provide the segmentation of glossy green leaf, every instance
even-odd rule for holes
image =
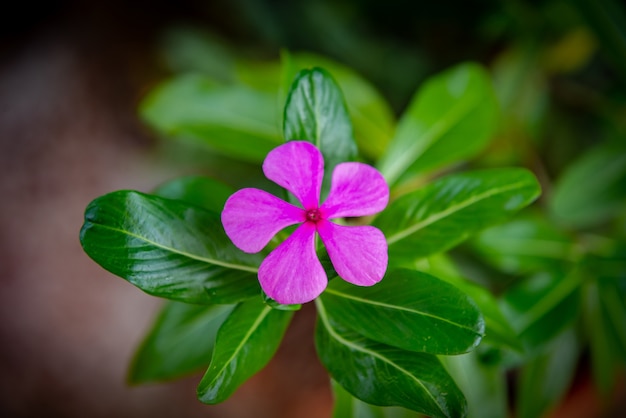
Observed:
[[[540,187],[534,175],[525,169],[517,168],[484,170],[450,175],[440,179],[416,191],[400,197],[389,205],[385,211],[375,219],[374,224],[384,232],[388,242],[390,263],[411,262],[419,258],[449,249],[486,227],[502,221],[513,213],[534,201],[540,193]]]
[[[581,278],[577,271],[568,274],[550,273],[540,273],[526,279],[506,292],[502,301],[503,313],[508,317],[510,322],[528,349],[535,350],[554,339],[566,326],[574,321],[577,315]]]
[[[321,67],[327,70],[333,77],[343,92],[354,130],[354,135],[360,152],[371,159],[376,159],[383,153],[391,139],[395,126],[395,121],[392,110],[386,101],[374,86],[350,68],[324,57],[309,53],[291,53],[284,51],[281,55],[283,66],[283,79],[288,83],[286,91],[298,72],[307,68]]]
[[[153,128],[165,136],[193,140],[232,158],[254,162],[261,162],[269,151],[281,143],[282,139],[279,127],[279,113],[275,95],[271,93],[258,91],[242,85],[219,85],[208,78],[196,75],[183,75],[166,82],[155,89],[144,99],[140,109],[142,118]]]
[[[207,209],[216,213],[221,213],[225,203],[229,196],[235,192],[234,189],[216,180],[210,178],[199,176],[187,176],[172,180],[161,185],[154,190],[153,193],[164,198],[179,200]]]
[[[197,370],[208,365],[211,357],[217,331],[234,307],[233,305],[195,305],[170,301],[165,304],[148,334],[137,351],[130,369],[129,380],[134,383],[171,379]]]
[[[259,298],[247,301],[237,306],[219,330],[210,365],[199,385],[197,391],[199,400],[208,404],[215,404],[225,400],[245,381],[264,367],[271,359],[279,346],[285,331],[293,315],[293,311],[273,309],[265,304]]]
[[[345,327],[349,327],[368,338],[385,344],[406,350],[436,354],[457,354],[471,351],[480,341],[484,332],[484,320],[474,302],[466,295],[453,286],[428,274],[404,269],[389,271],[381,282],[372,287],[359,287],[341,280],[333,280],[321,297],[330,316]]]
[[[623,141],[604,144],[583,154],[580,158],[570,165],[556,184],[550,202],[550,211],[556,220],[574,227],[589,227],[604,221],[624,210],[626,202],[626,147]]]
[[[131,191],[118,191],[98,198],[89,204],[85,213],[85,221],[80,234],[81,243],[86,253],[95,261],[109,271],[123,278],[149,294],[190,303],[233,303],[261,294],[256,274],[262,256],[243,253],[233,245],[225,234],[218,214],[176,201]]]
[[[489,228],[481,232],[472,243],[474,248],[489,263],[507,273],[523,274],[561,267],[575,259],[575,249],[573,240],[546,220],[537,216],[523,218]]]
[[[544,416],[549,409],[557,405],[563,397],[571,385],[578,363],[580,349],[575,332],[571,329],[563,333],[550,344],[545,352],[540,354],[534,358],[522,368],[517,389],[517,418],[534,418]]]
[[[326,176],[325,181],[329,180],[332,170],[336,164],[354,159],[357,149],[354,140],[352,126],[341,91],[331,75],[324,70],[319,68],[308,70],[302,70],[296,77],[288,94],[284,112],[283,130],[285,140],[306,140],[316,145],[324,155]]]
[[[394,136],[386,152],[379,162],[378,167],[390,184],[396,183],[399,178],[408,172],[412,174],[420,173],[472,157],[484,149],[493,135],[497,126],[499,115],[498,105],[489,76],[483,68],[475,64],[462,64],[436,76],[426,82],[420,89],[399,122]]]
[[[331,376],[349,393],[367,403],[380,406],[399,406],[426,414],[433,417],[464,417],[467,409],[465,399],[436,356],[424,353],[410,352],[373,341],[341,325],[327,312],[324,302],[318,298],[316,302],[319,317],[316,329],[315,342],[318,355]]]

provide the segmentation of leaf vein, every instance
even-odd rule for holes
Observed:
[[[498,194],[506,192],[525,185],[522,181],[518,183],[514,183],[500,188],[491,189],[483,193],[478,194],[458,204],[452,205],[445,210],[440,212],[425,219],[424,220],[396,233],[387,239],[388,245],[392,245],[396,242],[409,236],[423,228],[436,222],[443,218],[461,210],[483,199],[491,197]]]
[[[414,309],[399,306],[357,297],[340,292],[333,289],[327,288],[326,293],[334,294],[338,296],[358,302],[395,310],[409,312],[415,314],[424,316],[435,319],[472,332],[477,335],[482,337],[483,335],[472,328],[464,325],[453,322],[445,318],[432,314]]]
[[[146,237],[141,236],[125,230],[98,223],[91,222],[91,223],[112,231],[135,238],[148,244],[161,249],[192,259],[206,263],[220,266],[226,268],[251,272],[252,273],[258,273],[258,268],[244,265],[224,262],[216,259],[203,257],[190,253],[174,248],[166,246],[151,240]]]
[[[236,356],[242,349],[246,342],[250,339],[252,335],[257,329],[269,313],[272,308],[268,306],[265,306],[256,319],[250,328],[246,333],[229,358],[226,362],[224,362],[218,372],[214,374],[214,378],[209,385],[204,385],[204,387],[210,386],[215,380],[219,376],[220,376]],[[218,351],[213,351],[216,353]]]
[[[321,319],[329,333],[333,337],[338,341],[348,347],[356,351],[360,351],[378,359],[391,366],[407,376],[418,384],[430,398],[443,414],[444,415],[448,416],[431,392],[426,387],[422,381],[420,380],[410,372],[390,359],[380,354],[359,345],[350,342],[339,335],[329,323],[326,311],[322,301],[318,298],[315,302]]]

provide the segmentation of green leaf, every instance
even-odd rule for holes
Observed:
[[[214,404],[224,401],[245,381],[264,367],[274,355],[281,341],[285,331],[293,315],[293,311],[273,309],[265,304],[258,298],[243,303],[237,306],[219,330],[210,365],[199,385],[197,390],[198,398],[203,403]]]
[[[150,381],[172,379],[197,370],[209,364],[217,332],[219,328],[232,310],[234,305],[194,305],[170,301],[165,304],[148,334],[137,351],[130,369],[129,378],[132,383],[138,383]]]
[[[309,53],[290,53],[284,50],[280,57],[283,63],[283,79],[290,84],[294,79],[298,71],[308,68],[320,67],[325,69],[332,74],[343,93],[352,122],[356,142],[361,153],[370,158],[375,160],[383,153],[392,137],[395,126],[395,120],[392,109],[375,87],[353,70],[327,58]]]
[[[330,180],[330,174],[337,163],[353,160],[357,151],[354,140],[352,127],[341,90],[331,76],[325,70],[318,68],[300,71],[293,82],[285,104],[283,127],[285,140],[305,140],[311,142],[317,146],[323,154],[325,162],[325,183]]]
[[[469,63],[457,66],[428,80],[418,92],[399,122],[394,136],[386,152],[379,162],[378,167],[390,184],[395,184],[404,173],[415,174],[431,170],[472,157],[484,149],[493,135],[497,126],[499,115],[498,105],[489,76],[483,68],[476,64]]]
[[[626,277],[623,272],[626,271],[625,260],[622,260],[622,277],[603,277],[599,278],[599,292],[601,300],[601,307],[603,315],[603,320],[607,327],[611,343],[615,347],[615,351],[626,364]]]
[[[552,342],[545,352],[535,357],[522,368],[519,380],[517,394],[517,418],[534,418],[544,416],[548,410],[559,403],[571,385],[578,362],[580,349],[575,332],[571,329],[562,334]]]
[[[609,219],[623,210],[626,202],[626,146],[622,142],[607,143],[597,147],[585,153],[568,167],[556,184],[550,201],[549,209],[556,220],[569,226],[583,228],[596,225]]]
[[[316,301],[319,316],[315,337],[316,348],[322,362],[332,377],[346,390],[354,396],[369,404],[381,406],[399,406],[427,414],[433,417],[453,417],[457,418],[465,416],[467,408],[464,397],[435,355],[423,353],[410,352],[370,340],[338,323],[327,311],[323,302],[319,297]]]
[[[178,201],[170,200],[133,191],[118,191],[100,197],[90,203],[85,211],[85,221],[80,234],[81,243],[86,253],[95,261],[107,270],[123,278],[149,294],[190,303],[210,304],[217,303],[233,303],[261,294],[256,274],[262,256],[246,254],[235,247],[224,233],[219,215],[196,207],[191,207]]]
[[[573,240],[550,223],[538,216],[533,216],[514,220],[508,223],[489,228],[480,233],[473,242],[473,246],[486,261],[505,272],[516,274],[524,274],[562,267],[575,259],[575,250]]]
[[[242,85],[219,86],[209,78],[196,75],[183,75],[164,83],[154,90],[144,99],[140,110],[142,118],[153,128],[165,136],[193,140],[208,146],[212,149],[232,158],[253,162],[261,162],[270,150],[280,144],[282,140],[279,128],[279,112],[274,94],[255,90]]]
[[[235,65],[235,58],[225,43],[214,34],[196,27],[179,25],[166,29],[160,43],[164,60],[171,71],[178,73],[183,72],[202,73],[223,81],[232,81]]]
[[[374,224],[384,232],[389,246],[389,263],[403,264],[451,248],[486,227],[502,221],[513,213],[534,201],[540,193],[540,187],[532,172],[519,168],[483,170],[450,175],[440,179],[423,188],[403,196],[390,204],[384,212],[375,219]]]
[[[584,286],[583,323],[588,337],[591,361],[591,368],[594,381],[601,394],[607,395],[610,394],[614,387],[616,382],[617,370],[615,366],[617,363],[617,355],[614,340],[611,335],[612,319],[605,317],[605,312],[602,308],[603,301],[599,288],[600,287],[597,281],[591,281]],[[621,322],[622,329],[625,322]]]
[[[477,346],[484,334],[484,321],[474,302],[466,295],[453,286],[428,274],[409,270],[401,269],[389,271],[383,280],[375,286],[367,287],[355,286],[342,280],[333,280],[321,297],[330,316],[336,319],[342,326],[351,328],[369,339],[406,350],[436,354],[457,354],[467,352]]]
[[[445,366],[459,386],[468,401],[468,417],[475,418],[502,418],[508,416],[506,371],[497,365],[483,363],[479,354],[481,345],[478,350],[458,356],[445,356],[441,358]]]
[[[502,312],[499,306],[497,299],[486,289],[461,277],[461,273],[445,253],[439,253],[422,260],[415,264],[417,269],[433,275],[451,284],[467,295],[475,302],[484,318],[485,324],[485,336],[480,344],[486,343],[498,346],[507,346],[517,351],[522,351],[523,348],[515,332]]]
[[[569,324],[576,319],[578,309],[579,293],[581,282],[580,275],[576,270],[568,274],[550,273],[540,273],[526,279],[506,292],[502,301],[503,312],[528,349],[536,350],[552,340]]]
[[[225,203],[229,196],[233,194],[235,190],[228,186],[220,182],[210,178],[199,176],[187,176],[172,180],[161,185],[152,192],[156,195],[170,199],[180,200],[193,205],[198,206],[217,213],[221,213]]]
[[[268,296],[263,292],[262,291],[262,295],[264,303],[268,306],[274,309],[292,311],[297,311],[301,309],[302,305],[300,304],[282,304],[274,300]]]
[[[334,405],[332,418],[416,418],[418,415],[413,411],[398,407],[382,407],[368,404],[354,397],[335,381],[331,379],[331,387],[334,399]]]
[[[354,397],[335,381],[331,379],[331,387],[333,392],[334,398],[333,418],[385,418],[381,407],[370,405]]]
[[[276,103],[280,106],[284,105],[285,97],[280,96],[279,91],[281,88],[281,65],[280,61],[260,61],[252,59],[239,59],[236,63],[235,73],[237,81],[256,90],[266,91],[275,95]],[[282,116],[279,111],[279,126],[282,126]]]
[[[593,248],[599,253],[593,254],[588,254],[581,263],[587,276],[594,279],[585,281],[583,288],[584,301],[583,308],[583,319],[590,346],[592,372],[597,386],[603,395],[610,395],[615,387],[619,363],[626,364],[626,306],[626,246],[625,242],[604,239],[604,246]]]
[[[500,309],[497,299],[487,290],[477,285],[467,281],[452,283],[464,293],[471,297],[478,307],[484,318],[485,324],[485,335],[483,342],[498,346],[506,346],[520,352],[523,348],[515,332],[509,322]]]

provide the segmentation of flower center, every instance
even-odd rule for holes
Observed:
[[[320,213],[319,209],[315,208],[317,209],[310,209],[306,211],[306,220],[315,223],[322,219],[321,213]]]

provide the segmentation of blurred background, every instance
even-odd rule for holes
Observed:
[[[436,2],[353,0],[110,1],[106,2],[57,1],[39,2],[25,0],[4,6],[0,18],[0,266],[0,416],[5,417],[329,417],[333,405],[326,374],[317,361],[312,342],[314,313],[309,308],[296,317],[276,358],[223,405],[209,407],[199,404],[194,393],[201,374],[166,384],[130,387],[125,383],[127,366],[161,302],[101,269],[84,254],[77,239],[85,206],[95,197],[120,188],[147,191],[174,176],[212,171],[203,163],[174,151],[141,122],[137,109],[143,97],[161,81],[176,72],[199,68],[227,81],[233,60],[277,63],[281,48],[318,53],[356,70],[382,93],[397,116],[403,111],[417,88],[427,77],[467,59],[482,63],[491,71],[503,111],[498,137],[476,165],[523,165],[533,169],[549,196],[554,181],[570,163],[605,141],[616,143],[614,154],[623,153],[626,130],[626,22],[624,5],[614,0],[441,0]],[[581,223],[624,238],[626,229],[623,193],[626,181],[621,173],[610,191],[611,210]],[[606,402],[584,388],[571,396],[581,401],[561,416],[589,416]],[[210,40],[211,55],[198,55],[189,33]],[[614,398],[623,396],[623,381]],[[609,417],[615,407],[603,411]]]

